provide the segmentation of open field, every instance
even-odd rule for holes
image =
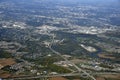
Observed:
[[[6,66],[8,66],[12,65],[16,63],[14,59],[10,58],[6,59],[0,59],[0,69]]]
[[[100,76],[95,79],[97,80],[120,80],[120,74],[113,75],[111,74],[107,74],[105,75],[100,75]]]
[[[0,59],[0,64],[3,66],[11,65],[16,63],[14,59],[10,58],[6,59]]]
[[[49,79],[50,80],[69,80],[63,77],[54,77]]]

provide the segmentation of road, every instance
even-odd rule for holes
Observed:
[[[9,79],[3,79],[6,80],[23,80],[24,78],[24,80],[28,79],[32,79],[43,78],[55,77],[64,76],[79,76],[86,75],[86,76],[91,78],[93,80],[97,80],[91,75],[98,75],[111,74],[117,74],[115,73],[101,73],[103,72],[99,73],[91,73],[91,74],[86,72],[86,71],[83,70],[73,63],[71,62],[66,58],[62,55],[60,55],[62,54],[56,51],[52,48],[52,45],[55,44],[54,41],[54,35],[51,43],[49,46],[49,49],[53,52],[58,55],[65,60],[68,64],[72,64],[78,71],[80,73],[72,73],[62,74],[50,75],[46,75],[32,76],[20,76],[15,78]]]
[[[49,49],[53,52],[61,57],[69,64],[69,63],[73,65],[79,72],[80,74],[82,72],[89,77],[94,80],[96,80],[93,76],[88,73],[80,68],[76,65],[68,60],[68,59],[61,55],[62,54],[56,51],[52,48],[52,45],[55,44],[54,41],[55,36],[53,35],[52,37],[52,41],[50,45],[49,44]]]
[[[44,78],[57,77],[64,76],[62,77],[73,76],[80,76],[78,75],[82,76],[82,74],[78,73],[65,73],[67,74],[62,74],[50,75],[46,75],[32,76],[20,76],[15,78],[9,79],[11,78],[7,79],[2,79],[5,80],[22,80],[25,79],[23,80],[30,79],[35,79],[40,78]],[[119,73],[110,73],[106,72],[102,73],[103,72],[99,73],[100,72],[96,73],[92,73],[91,75],[97,75],[95,74],[99,75],[112,74],[112,75],[117,74]]]
[[[70,76],[77,76],[81,74],[79,73],[70,73],[66,74],[62,74],[50,75],[46,75],[34,76],[23,76],[10,79],[3,79],[6,80],[20,80],[25,79],[23,80],[27,79],[31,79],[44,78],[56,77],[63,76],[63,77],[67,76],[65,77]]]

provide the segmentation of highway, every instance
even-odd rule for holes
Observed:
[[[21,76],[14,78],[10,79],[12,78],[6,79],[2,79],[5,80],[22,80],[25,79],[23,80],[30,79],[35,79],[40,78],[44,78],[57,77],[61,76],[65,77],[70,76],[82,76],[82,73],[65,73],[67,74],[62,74],[50,75],[46,75],[32,76]],[[102,73],[97,72],[99,73],[93,73],[90,75],[103,75],[110,74],[114,75],[115,74],[119,74],[117,73],[113,73],[103,72],[105,73],[101,72]]]
[[[5,80],[21,80],[25,79],[23,80],[31,79],[44,78],[55,77],[64,76],[62,77],[69,76],[78,76],[82,77],[83,75],[83,78],[85,74],[87,78],[88,77],[89,77],[93,80],[97,80],[91,75],[99,75],[112,74],[116,74],[118,73],[113,73],[103,72],[99,73],[101,72],[96,73],[98,72],[92,73],[88,73],[80,68],[78,66],[71,62],[66,58],[62,55],[60,55],[62,54],[58,52],[53,49],[52,46],[53,45],[55,44],[54,40],[54,36],[51,37],[53,37],[52,40],[51,44],[49,45],[49,49],[54,53],[56,54],[65,60],[68,64],[72,64],[74,68],[75,67],[78,71],[80,73],[72,73],[60,74],[50,75],[52,74],[48,75],[44,75],[32,76],[21,76],[17,77],[10,79],[12,78],[6,79],[2,79]]]
[[[31,79],[44,78],[56,77],[63,76],[63,77],[67,76],[65,77],[70,76],[77,76],[81,74],[79,73],[70,73],[66,74],[62,74],[50,75],[45,75],[33,76],[22,76],[10,79],[3,79],[6,80],[18,80],[27,79]]]
[[[61,55],[62,54],[58,52],[53,49],[52,46],[54,44],[54,40],[55,36],[53,35],[52,37],[52,41],[50,45],[49,44],[49,49],[53,52],[61,57],[69,64],[69,63],[73,65],[79,72],[80,74],[82,72],[93,80],[96,80],[93,76],[88,73],[80,68],[76,65],[68,60],[68,59]]]

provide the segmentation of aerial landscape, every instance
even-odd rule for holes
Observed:
[[[0,80],[120,80],[120,0],[0,0]]]

